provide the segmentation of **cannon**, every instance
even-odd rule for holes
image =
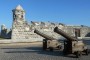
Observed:
[[[50,51],[53,51],[53,49],[61,49],[61,45],[60,41],[57,40],[57,39],[47,35],[43,33],[36,29],[35,28],[34,33],[35,33],[43,37],[44,38],[46,39],[43,39],[43,50],[50,49]]]
[[[61,35],[67,39],[65,40],[64,41],[64,45],[63,54],[65,55],[69,54],[73,54],[77,56],[75,57],[80,57],[83,53],[87,55],[88,55],[88,48],[87,47],[82,40],[76,39],[78,38],[73,37],[62,30],[57,27],[54,28],[54,32],[55,32]]]

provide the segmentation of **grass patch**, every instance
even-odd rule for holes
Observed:
[[[0,36],[0,40],[3,39],[4,39],[4,38]]]
[[[5,38],[0,38],[0,40],[4,39]]]
[[[3,39],[5,38],[0,38],[0,40]]]

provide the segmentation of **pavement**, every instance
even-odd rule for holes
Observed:
[[[19,43],[5,44],[0,44],[0,60],[90,60],[90,53],[88,56],[84,55],[83,55],[79,58],[75,58],[75,56],[73,55],[63,56],[62,51],[58,50],[54,50],[53,52],[49,51],[43,51],[42,48],[42,42],[36,42],[34,43]],[[89,44],[88,46],[90,47]]]

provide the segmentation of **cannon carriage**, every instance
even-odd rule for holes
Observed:
[[[67,39],[65,40],[64,41],[64,45],[63,54],[65,55],[69,54],[73,54],[77,56],[75,57],[80,57],[83,53],[87,55],[88,55],[88,49],[86,45],[85,45],[83,41],[71,36],[62,30],[57,27],[54,28],[54,32],[55,32],[61,35],[65,38]]]
[[[43,50],[50,49],[50,51],[53,51],[53,49],[61,49],[62,46],[59,40],[48,35],[43,33],[36,29],[35,28],[34,33],[35,33],[43,37],[44,38],[43,41]]]

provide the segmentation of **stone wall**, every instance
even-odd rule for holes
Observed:
[[[34,32],[35,29],[37,29],[46,34],[58,39],[62,39],[63,37],[60,35],[54,32],[53,31],[53,30],[56,26],[63,30],[64,31],[69,35],[73,36],[74,38],[76,35],[76,29],[80,30],[79,31],[78,35],[79,34],[81,35],[77,37],[90,37],[90,27],[84,26],[69,26],[62,23],[58,23],[48,22],[35,22],[31,21],[31,23],[28,23],[25,19],[25,12],[21,6],[20,5],[18,6],[14,9],[12,10],[13,14],[13,19],[12,30],[7,31],[9,30],[7,29],[6,29],[5,25],[1,26],[1,30],[2,28],[1,32],[1,36],[6,37],[10,37],[13,41],[18,42],[16,41],[20,42],[24,42],[37,41],[42,41],[43,39],[44,38],[40,36],[35,33]]]
[[[12,30],[11,29],[7,29],[5,25],[2,25],[1,28],[1,34],[0,34],[2,38],[10,39],[11,37]]]

